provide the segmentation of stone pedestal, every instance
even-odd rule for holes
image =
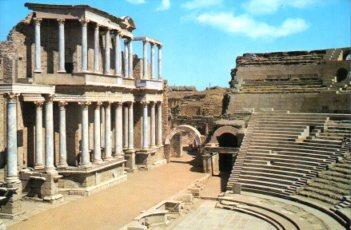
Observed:
[[[203,160],[203,172],[206,173],[211,173],[212,171],[211,160],[211,156],[210,154],[206,154],[202,156]]]
[[[59,194],[58,185],[58,180],[63,176],[59,175],[55,170],[55,172],[49,173],[48,172],[45,176],[46,179],[41,188],[41,192],[44,201],[52,203],[55,202],[62,200],[63,196],[62,194]]]
[[[20,181],[12,183],[10,183],[6,184],[4,188],[3,186],[1,191],[2,195],[7,197],[0,209],[0,218],[9,219],[13,219],[20,215],[24,213],[22,209],[21,201],[20,201],[22,194],[22,185]]]
[[[137,168],[135,162],[135,151],[129,150],[128,149],[125,153],[126,165],[126,170],[129,171],[135,171]]]

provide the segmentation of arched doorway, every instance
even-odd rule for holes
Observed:
[[[199,131],[194,127],[189,125],[180,125],[171,130],[173,131],[171,131],[167,136],[165,140],[165,152],[168,159],[171,157],[172,152],[172,148],[179,149],[178,151],[182,150],[183,141],[187,143],[187,145],[191,145],[194,149],[198,149],[199,151],[201,144],[201,135]],[[179,152],[179,155],[175,155],[179,157],[181,156],[181,152]],[[184,136],[186,140],[181,140]]]
[[[346,80],[348,73],[347,69],[343,68],[339,68],[337,71],[336,75],[337,79],[337,82],[341,82],[345,80]]]
[[[230,133],[224,133],[216,138],[218,139],[217,140],[219,147],[236,147],[238,146],[238,142],[237,138],[234,134]]]

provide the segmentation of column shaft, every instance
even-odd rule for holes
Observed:
[[[160,146],[162,145],[162,103],[158,103],[157,110],[157,145]]]
[[[82,103],[82,130],[81,128],[82,134],[82,142],[81,140],[82,146],[81,150],[82,149],[80,165],[84,167],[89,167],[91,164],[90,160],[89,147],[89,125],[88,108],[89,104],[87,103]]]
[[[111,59],[110,52],[110,45],[111,39],[110,34],[110,30],[108,30],[106,31],[105,40],[105,64],[104,73],[106,74],[110,74],[110,57]]]
[[[57,71],[65,73],[65,38],[65,21],[61,19],[62,20],[58,20],[59,28],[59,70]]]
[[[154,44],[150,43],[150,79],[153,79],[153,77],[154,71],[153,73],[154,67]]]
[[[147,79],[147,65],[148,67],[147,62],[147,46],[148,42],[147,41],[143,41],[143,79]]]
[[[122,134],[123,130],[122,121],[122,105],[121,103],[117,103],[115,109],[115,155],[118,156],[122,155],[123,147],[123,138]]]
[[[129,75],[128,73],[129,78],[134,78],[133,73],[133,52],[132,41],[131,39],[128,43],[128,50],[129,62],[128,67],[129,65],[129,72],[128,70]]]
[[[143,105],[143,145],[143,149],[148,149],[149,147],[149,135],[150,135],[149,131],[148,122],[148,105],[145,101],[142,105]]]
[[[5,182],[10,183],[16,182],[20,179],[18,179],[17,160],[17,112],[16,114],[17,95],[8,95],[7,106],[7,169],[5,177]]]
[[[94,35],[94,72],[97,73],[98,73],[100,69],[99,64],[100,64],[99,59],[100,47],[99,36],[99,26],[97,23],[95,28]]]
[[[128,108],[125,104],[124,109],[124,120],[123,124],[124,130],[124,139],[123,148],[126,149],[128,148],[128,136],[129,138],[128,129],[128,116],[129,118],[128,114],[129,110],[128,112]]]
[[[155,103],[151,103],[151,107],[150,110],[151,108],[150,124],[151,129],[150,134],[150,142],[151,142],[150,144],[151,148],[155,147],[155,143],[156,129],[156,123],[155,118],[156,120],[155,111]]]
[[[45,170],[47,171],[51,171],[55,170],[54,163],[54,142],[53,131],[54,133],[53,126],[53,99],[51,95],[50,94],[47,98],[45,106],[45,118],[46,138],[45,146],[46,152],[46,159]]]
[[[100,113],[100,105],[98,102],[97,104],[94,111],[94,163],[100,163],[102,162],[101,151],[101,142],[100,144],[101,133],[100,126],[101,128]]]
[[[35,136],[35,168],[37,169],[41,169],[44,167],[43,152],[43,140],[42,142],[43,135],[42,130],[43,132],[42,125],[43,121],[42,120],[42,108],[43,102],[41,101],[39,101],[35,103],[36,105],[36,117]]]
[[[111,107],[110,103],[108,103],[105,109],[105,116],[106,114],[105,123],[105,154],[104,159],[107,160],[111,159],[112,152],[111,137]]]
[[[120,49],[120,36],[117,31],[115,38],[115,75],[120,76],[121,76],[121,66]]]
[[[66,103],[65,102],[61,103],[63,102],[59,103],[60,115],[60,131],[59,135],[60,143],[60,161],[59,166],[62,167],[66,167],[67,165],[67,153],[66,134],[66,111],[65,107]]]
[[[128,110],[129,119],[128,124],[129,128],[128,145],[128,149],[130,150],[134,150],[134,120],[133,109],[133,105],[132,101],[129,105],[129,112]]]
[[[158,46],[158,78],[159,80],[162,79],[162,47],[160,46]]]
[[[34,71],[39,73],[42,71],[41,66],[41,28],[40,30],[41,19],[34,19],[35,27],[35,69]]]
[[[88,50],[88,43],[87,38],[88,40],[87,31],[87,21],[83,20],[82,22],[81,20],[81,34],[82,32],[81,37],[82,39],[81,44],[82,42],[81,50],[82,48],[81,55],[81,59],[82,63],[81,64],[83,73],[84,72],[88,71],[88,56],[87,58]]]
[[[128,42],[127,39],[124,43],[124,56],[123,54],[124,58],[124,77],[127,78],[128,78],[129,65],[128,64],[129,60],[128,62],[129,58],[128,60]]]

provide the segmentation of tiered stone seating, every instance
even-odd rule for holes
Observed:
[[[232,189],[234,184],[240,184],[243,191],[253,192],[278,196],[287,197],[295,193],[297,189],[305,185],[309,179],[316,177],[320,171],[324,170],[329,164],[336,161],[341,154],[341,150],[344,138],[350,135],[348,128],[350,116],[342,117],[340,121],[334,119],[334,115],[326,114],[309,114],[265,112],[252,115],[241,147],[227,185],[228,189]],[[340,120],[340,115],[335,117]],[[306,131],[309,126],[310,132]]]

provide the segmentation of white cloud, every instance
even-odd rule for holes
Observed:
[[[278,26],[270,25],[264,22],[257,21],[248,15],[239,15],[237,16],[232,13],[228,12],[221,12],[219,13],[204,13],[196,16],[195,20],[199,23],[204,25],[208,25],[220,30],[233,34],[241,34],[251,38],[279,38],[298,33],[305,31],[308,27],[307,23],[303,19],[297,18],[289,18],[284,21]]]
[[[143,0],[125,0],[129,3],[134,4],[143,4],[147,1]]]
[[[169,9],[171,5],[170,0],[161,0],[161,3],[160,6],[155,10],[160,11],[164,11]]]
[[[249,13],[259,15],[267,14],[271,14],[279,10],[280,8],[287,7],[299,8],[300,9],[305,8],[316,3],[316,0],[250,0],[242,5],[244,6],[244,7]]]
[[[196,9],[209,7],[216,6],[222,4],[223,1],[221,0],[191,0],[187,2],[183,4],[182,3],[182,7],[188,9]]]

